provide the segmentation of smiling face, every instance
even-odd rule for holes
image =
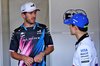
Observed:
[[[26,14],[22,13],[22,17],[24,18],[24,22],[28,24],[34,24],[36,19],[36,12],[38,11],[34,10],[36,11],[28,12],[24,13]]]

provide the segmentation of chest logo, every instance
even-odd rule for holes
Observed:
[[[20,37],[25,37],[25,33],[23,32],[21,32],[20,35]]]
[[[42,31],[40,30],[36,32],[38,33],[36,34],[42,34]]]

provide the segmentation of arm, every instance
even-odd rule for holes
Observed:
[[[15,52],[11,52],[11,57],[17,60],[23,60],[25,64],[29,66],[31,64],[34,62],[33,59],[33,58],[23,55],[19,54]]]
[[[43,51],[47,54],[45,55],[47,55],[54,51],[54,46],[50,46],[48,47]]]
[[[40,63],[42,62],[44,56],[45,56],[43,52],[41,52],[36,56],[34,57],[34,61]],[[54,49],[54,46],[50,46],[48,47],[43,51],[47,54],[45,55],[49,55]]]

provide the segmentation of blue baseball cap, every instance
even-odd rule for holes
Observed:
[[[76,27],[85,28],[89,25],[85,25],[89,23],[89,22],[88,18],[84,15],[80,13],[78,13],[74,15],[69,19],[66,19],[64,20],[64,24],[72,24],[78,26]]]

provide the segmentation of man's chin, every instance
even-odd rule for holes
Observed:
[[[35,22],[30,22],[32,23],[28,23],[31,24],[35,24]]]

